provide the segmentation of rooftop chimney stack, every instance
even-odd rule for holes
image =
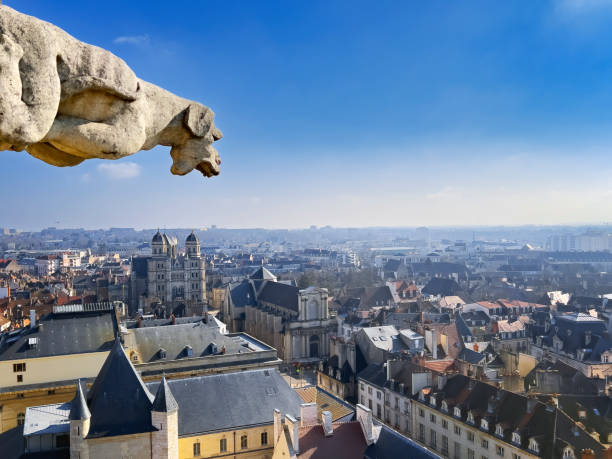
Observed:
[[[330,411],[323,411],[321,414],[322,422],[324,433],[326,437],[332,436],[333,434],[332,416]]]
[[[368,408],[360,404],[356,404],[356,415],[357,419],[360,423],[367,445],[370,445],[374,443],[373,428],[373,424],[372,411]]]
[[[274,423],[274,444],[276,445],[280,436],[280,434],[282,430],[282,417],[281,413],[278,409],[274,409],[273,415]]]
[[[317,424],[317,404],[313,402],[314,403],[304,403],[300,405],[300,417],[301,427],[309,426]]]
[[[297,455],[299,452],[299,440],[298,421],[294,417],[289,414],[285,414],[285,425],[287,426],[292,444],[293,449]]]

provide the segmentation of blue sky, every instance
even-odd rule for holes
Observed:
[[[183,177],[171,176],[169,150],[161,147],[114,162],[93,160],[74,168],[56,169],[21,153],[5,152],[0,190],[6,198],[0,225],[27,229],[54,226],[199,227],[214,224],[227,227],[381,226],[594,223],[612,220],[612,0],[509,1],[397,1],[393,2],[325,1],[292,2],[202,1],[3,1],[7,5],[55,24],[79,39],[108,49],[124,59],[141,78],[212,107],[225,138],[216,144],[223,161],[221,175],[209,180],[196,173]]]

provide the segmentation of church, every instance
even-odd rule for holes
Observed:
[[[148,257],[138,257],[133,259],[132,282],[132,291],[137,293],[132,297],[134,302],[138,301],[138,307],[146,312],[155,312],[159,315],[169,316],[171,312],[176,316],[182,316],[202,313],[206,298],[205,259],[201,257],[199,240],[193,231],[185,240],[185,249],[182,254],[178,249],[178,240],[158,231],[153,237],[151,244],[152,255]]]
[[[314,363],[329,355],[329,338],[336,332],[336,318],[330,318],[328,306],[328,289],[313,287],[300,289],[291,284],[280,282],[267,268],[261,267],[247,279],[241,282],[228,285],[224,301],[223,318],[232,332],[244,331],[276,348],[280,358],[287,362]]]

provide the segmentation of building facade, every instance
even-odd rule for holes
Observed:
[[[152,256],[147,258],[146,299],[143,304],[151,307],[157,304],[166,308],[161,314],[168,315],[172,312],[177,316],[181,316],[201,313],[206,297],[205,259],[200,256],[200,243],[196,235],[192,232],[186,239],[184,253],[179,253],[177,239],[158,232],[154,236],[151,243]]]

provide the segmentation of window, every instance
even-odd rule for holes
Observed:
[[[461,458],[461,445],[459,442],[455,442],[454,445],[454,458],[459,459]]]
[[[67,434],[63,434],[55,437],[55,444],[56,448],[67,448],[70,446],[69,439],[69,435]]]
[[[444,455],[448,455],[448,437],[444,435],[442,436],[442,440],[441,453]]]
[[[424,417],[424,410],[421,408],[419,408],[419,415],[420,417]]]
[[[435,424],[436,422],[436,418],[435,414],[431,413],[433,414],[430,414],[430,422]]]
[[[397,397],[395,397],[395,408],[398,409],[399,409],[399,398]]]
[[[481,422],[481,429],[486,430],[488,430],[488,421],[484,419],[482,419]]]
[[[448,421],[446,419],[442,419],[442,426],[444,429],[448,429]]]
[[[454,427],[454,433],[457,435],[461,435],[461,430],[460,426],[459,426],[455,424]]]
[[[515,453],[512,453],[512,459],[521,459],[521,456]]]
[[[513,443],[520,446],[521,440],[520,434],[516,432],[513,432],[512,437],[512,443]]]
[[[423,424],[419,424],[419,441],[424,442],[425,440],[425,427]]]
[[[24,362],[22,363],[17,363],[13,364],[13,371],[16,372],[25,372],[26,370],[26,363]]]
[[[25,413],[21,412],[17,414],[17,425],[21,426],[22,425],[24,424],[25,418]]]
[[[378,400],[380,400],[382,396],[381,392],[379,391],[377,391],[376,395]]]
[[[566,459],[574,459],[575,457],[573,449],[569,446],[568,446],[564,448],[563,453],[563,458]]]
[[[220,440],[220,452],[226,452],[227,450],[227,440],[224,438]]]
[[[371,411],[372,409],[372,401],[370,398],[368,401],[368,407]]]
[[[538,443],[535,439],[531,438],[529,442],[529,450],[530,450],[535,453],[539,453],[539,447]]]
[[[432,429],[431,428],[430,435],[430,445],[433,449],[437,449],[437,444],[436,431]]]
[[[370,387],[368,387],[368,394],[370,394],[371,396],[372,392],[372,388]]]
[[[467,451],[467,458],[470,459],[474,459],[475,455],[475,454],[474,450],[468,448]]]
[[[382,412],[381,405],[379,404],[377,404],[377,416],[378,418],[382,418]]]
[[[248,445],[247,435],[242,435],[241,438],[241,449],[247,449]]]
[[[504,455],[504,447],[500,446],[501,445],[496,445],[496,454],[503,457]]]
[[[363,405],[365,405],[365,400],[363,396],[363,394],[360,398],[360,403]]]
[[[55,389],[51,389],[47,391],[47,394],[50,395],[54,395],[56,393]]]
[[[17,396],[17,398],[22,398],[20,399],[24,398],[24,394],[22,393],[18,393]]]
[[[475,437],[473,432],[468,431],[467,433],[467,437],[468,441],[473,442],[474,442]]]
[[[497,436],[502,437],[503,437],[504,433],[503,428],[501,425],[502,424],[497,424],[495,433],[496,433]]]
[[[23,376],[22,374],[18,374],[17,377],[17,382],[23,382]]]
[[[268,441],[267,432],[262,432],[261,435],[261,445],[263,446],[268,444]]]
[[[446,401],[443,401],[441,405],[441,410],[444,412],[448,412],[448,406]]]
[[[483,438],[481,441],[481,447],[484,449],[488,449],[488,440]]]
[[[360,390],[363,391],[364,391],[365,387],[364,389],[364,384],[362,383],[360,383]]]
[[[201,453],[200,444],[201,443],[197,442],[193,444],[193,456],[196,457],[200,456]]]
[[[461,409],[459,407],[455,407],[454,410],[454,416],[457,417],[461,417]]]

